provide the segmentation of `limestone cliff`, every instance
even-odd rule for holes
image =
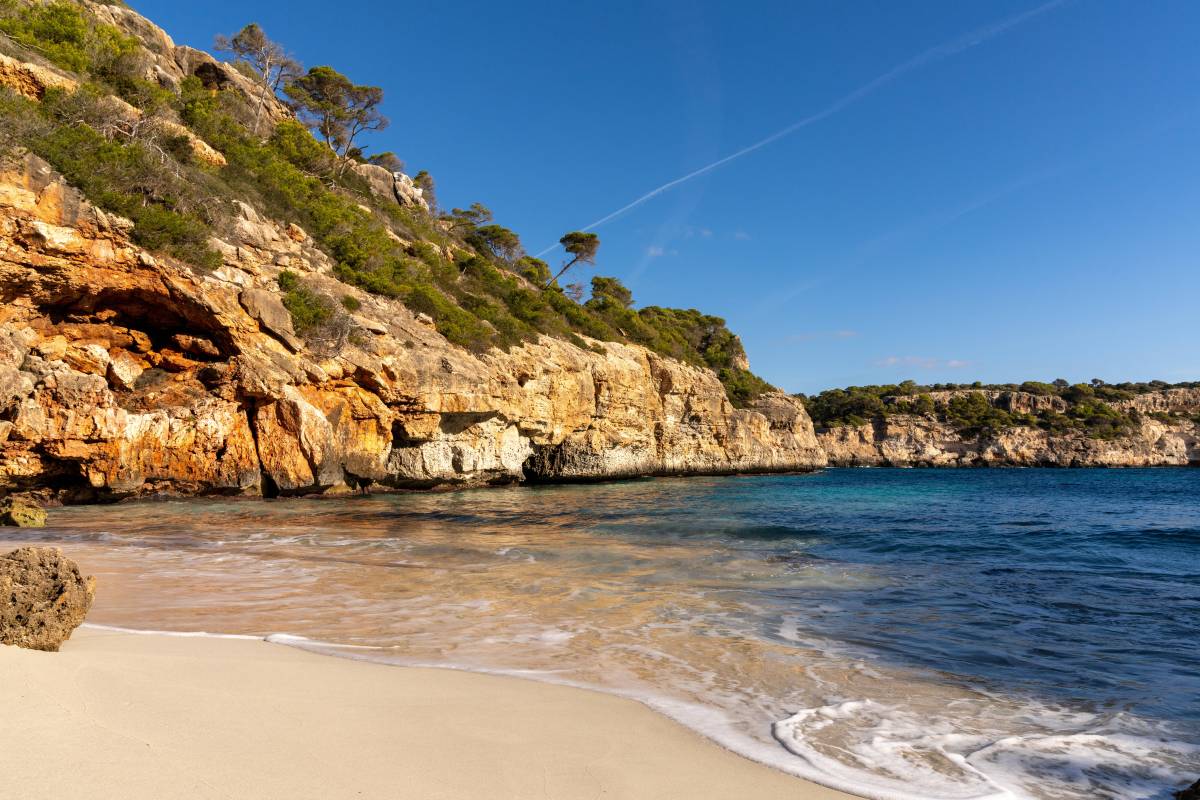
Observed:
[[[848,466],[1076,466],[1080,467],[1169,466],[1200,465],[1200,425],[1186,419],[1163,420],[1148,415],[1177,413],[1200,414],[1200,389],[1169,389],[1114,403],[1121,410],[1139,412],[1137,428],[1129,435],[1111,439],[1090,438],[1083,432],[1052,433],[1033,427],[1010,427],[996,432],[965,435],[934,415],[894,414],[859,425],[841,425],[818,431],[817,438],[831,465]],[[1032,395],[1025,392],[982,392],[991,404],[1004,410],[1025,413],[1066,410],[1062,398]],[[959,391],[931,394],[934,403],[945,403]]]
[[[958,466],[983,464],[1136,465],[1200,462],[1196,425],[1177,415],[1200,413],[1200,396],[1165,392],[1129,400],[1141,420],[1136,434],[1110,441],[1023,428],[967,439],[933,415],[889,414],[874,424],[816,432],[801,400],[771,390],[749,373],[741,345],[718,318],[658,308],[664,338],[630,336],[637,314],[618,292],[608,299],[622,314],[584,326],[527,328],[505,339],[489,287],[462,288],[463,274],[474,260],[538,302],[550,291],[546,264],[532,274],[490,247],[487,224],[466,236],[406,174],[358,162],[345,170],[306,172],[313,157],[289,108],[248,70],[176,43],[156,25],[121,4],[76,0],[82,27],[105,26],[104,42],[127,36],[137,53],[122,55],[124,101],[97,75],[47,60],[38,44],[0,36],[0,88],[15,123],[0,127],[0,496],[26,492],[47,501],[84,502],[161,493],[289,495],[381,488],[423,488],[631,476],[808,470],[830,463]],[[135,148],[158,159],[149,179],[134,187],[122,161],[89,197],[132,218],[151,205],[175,225],[204,224],[190,241],[191,264],[140,247],[142,225],[93,205],[29,149],[43,154],[86,189],[97,141],[127,155]],[[434,279],[425,310],[439,314],[434,294],[471,323],[458,329],[403,305],[401,287],[372,272],[378,261],[414,280]],[[292,281],[337,312],[320,330],[295,329]],[[1022,414],[1062,411],[1059,399],[992,392],[986,401]],[[79,129],[95,138],[45,145],[50,133]],[[584,306],[564,298],[554,314],[586,316]],[[278,157],[268,178],[253,171],[266,156]],[[264,135],[297,130],[271,151]],[[190,216],[175,214],[181,194],[190,197]],[[27,13],[41,4],[21,0],[7,10]],[[263,217],[266,208],[309,229]],[[285,189],[316,183],[295,199]],[[198,206],[220,207],[206,222]],[[678,330],[689,319],[695,342]],[[727,347],[705,338],[716,328]],[[477,304],[474,317],[453,303]]]
[[[30,491],[72,502],[155,493],[297,494],[365,487],[424,487],[623,476],[812,469],[826,463],[801,402],[781,394],[767,394],[749,409],[734,409],[714,374],[627,344],[605,342],[601,353],[549,337],[516,348],[477,355],[450,344],[427,322],[398,303],[337,282],[329,260],[296,225],[279,226],[242,205],[234,240],[214,242],[225,263],[209,275],[152,255],[131,243],[128,221],[94,208],[39,160],[29,155],[0,175],[0,492]],[[296,335],[276,282],[283,264],[328,293],[360,301],[338,340],[309,343]]]

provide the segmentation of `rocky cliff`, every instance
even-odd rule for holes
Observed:
[[[749,409],[734,409],[716,375],[633,345],[605,342],[602,354],[549,336],[513,349],[475,354],[450,344],[425,320],[398,303],[337,282],[330,261],[299,227],[274,224],[243,205],[233,240],[215,242],[225,263],[208,275],[151,254],[131,243],[128,221],[95,209],[40,160],[28,155],[0,175],[0,492],[34,492],[71,502],[164,492],[266,495],[342,491],[362,487],[430,487],[624,476],[812,469],[826,462],[801,403],[782,394],[766,394]],[[276,282],[283,265],[329,293],[359,300],[339,340],[309,343],[295,333]]]
[[[122,5],[80,0],[78,60],[122,40],[119,58],[72,71],[49,58],[20,21],[44,5],[20,0],[4,19],[27,40],[0,36],[0,98],[9,116],[0,120],[0,493],[31,494],[43,500],[86,502],[160,493],[290,495],[386,488],[423,488],[652,475],[808,470],[834,464],[1033,464],[1100,465],[1184,464],[1200,460],[1195,423],[1164,418],[1200,412],[1200,398],[1168,393],[1131,400],[1142,421],[1136,435],[1108,441],[1021,428],[967,440],[935,416],[892,413],[874,423],[816,433],[802,401],[771,390],[749,373],[740,344],[718,318],[663,308],[642,319],[617,288],[596,309],[553,296],[545,263],[505,255],[507,229],[443,217],[407,175],[364,162],[323,169],[329,158],[245,64],[234,66],[174,42],[158,27]],[[986,401],[1022,415],[1063,411],[1059,399],[994,393]],[[318,330],[295,328],[305,297],[322,299],[336,314]],[[41,152],[86,189],[94,164],[108,176],[88,189],[94,205],[33,152]],[[163,244],[152,252],[138,244],[180,235],[190,257]],[[406,291],[441,319],[414,312],[399,299]],[[311,222],[310,228],[265,217],[268,197],[285,219]],[[189,210],[176,215],[178,196],[188,196]],[[271,130],[288,134],[268,147]],[[541,313],[549,327],[529,327]]]
[[[831,465],[848,466],[1073,466],[1080,467],[1175,466],[1200,465],[1200,425],[1185,417],[1169,418],[1165,415],[1200,415],[1200,389],[1169,389],[1113,403],[1119,410],[1138,413],[1137,424],[1130,434],[1111,439],[1093,438],[1080,431],[1052,433],[1036,427],[1010,427],[994,432],[965,434],[933,414],[891,414],[860,425],[840,425],[818,431],[817,438]],[[1017,413],[1063,412],[1067,404],[1059,397],[1034,395],[1023,392],[979,391],[994,407]],[[968,392],[929,393],[936,407]]]

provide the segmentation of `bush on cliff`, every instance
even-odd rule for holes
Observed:
[[[265,139],[254,131],[262,110],[232,89],[212,91],[194,76],[183,80],[178,95],[138,80],[138,42],[99,22],[77,4],[56,0],[25,14],[26,4],[0,0],[0,27],[19,43],[49,42],[57,49],[52,60],[84,77],[84,91],[47,97],[40,109],[28,101],[0,94],[0,145],[25,146],[47,159],[100,207],[133,219],[136,242],[205,270],[221,263],[207,239],[231,233],[233,198],[251,203],[271,218],[300,225],[333,261],[337,278],[373,293],[395,298],[432,317],[439,331],[451,342],[480,352],[492,346],[506,348],[549,334],[599,353],[605,348],[582,338],[634,342],[717,373],[734,405],[743,406],[771,387],[745,369],[744,350],[722,320],[696,311],[652,307],[634,310],[632,294],[614,278],[596,278],[587,304],[550,282],[554,271],[546,262],[524,255],[518,234],[497,223],[480,203],[440,219],[376,194],[365,180],[299,122],[284,120]],[[220,169],[196,163],[189,140],[151,135],[149,125],[131,133],[101,106],[110,89],[152,114],[179,119],[227,159]],[[297,285],[284,293],[298,329],[315,330],[343,312],[332,299],[326,304]],[[562,238],[570,258],[557,271],[593,262],[599,242],[595,234],[576,232]]]
[[[280,288],[284,293],[282,302],[291,315],[293,326],[298,334],[304,335],[318,329],[333,317],[334,309],[332,301],[328,298],[313,291],[301,282],[298,274],[284,269],[279,275],[277,281]]]
[[[900,384],[863,386],[827,390],[811,397],[801,396],[815,425],[825,429],[845,425],[860,425],[898,414],[927,415],[949,425],[964,437],[991,434],[1007,428],[1039,428],[1054,434],[1081,433],[1091,438],[1111,439],[1129,435],[1137,429],[1141,419],[1135,411],[1123,411],[1111,405],[1112,401],[1129,399],[1146,392],[1174,388],[1197,388],[1197,383],[1168,384],[1160,381],[1106,385],[1098,381],[1086,384],[1027,382],[1020,384],[939,384],[920,386],[910,380]],[[993,406],[984,394],[984,390],[1017,392],[1062,398],[1066,405],[1065,412],[1045,410],[1035,415],[1008,411]],[[928,391],[957,391],[966,393],[936,407]],[[1178,421],[1181,416],[1165,413],[1165,420]]]
[[[43,58],[57,66],[91,80],[103,83],[115,93],[139,108],[152,111],[170,104],[173,93],[140,76],[144,71],[143,55],[137,40],[114,27],[98,21],[76,3],[60,0],[47,3],[22,3],[17,0],[0,0],[0,31],[18,46]]]
[[[50,90],[40,104],[0,90],[0,123],[11,134],[0,141],[10,147],[22,145],[43,158],[101,209],[133,220],[133,239],[148,250],[180,259],[200,269],[212,269],[220,264],[220,256],[207,244],[211,232],[198,185],[167,149],[168,142],[148,136],[145,140],[108,138],[91,126],[107,118],[101,90],[86,85],[70,95],[60,90]]]

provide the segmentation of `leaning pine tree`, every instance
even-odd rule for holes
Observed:
[[[564,264],[561,268],[546,284],[547,288],[556,283],[561,276],[578,263],[594,264],[600,241],[597,234],[588,232],[574,231],[565,235],[560,239],[560,243],[572,258]]]

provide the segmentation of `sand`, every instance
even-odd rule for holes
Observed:
[[[444,670],[401,668],[318,655],[263,641],[140,635],[84,627],[56,654],[0,646],[0,798],[121,798],[125,800],[181,798],[346,798],[483,799],[728,800],[734,798],[849,798],[734,755],[636,702],[599,693],[511,678]]]

